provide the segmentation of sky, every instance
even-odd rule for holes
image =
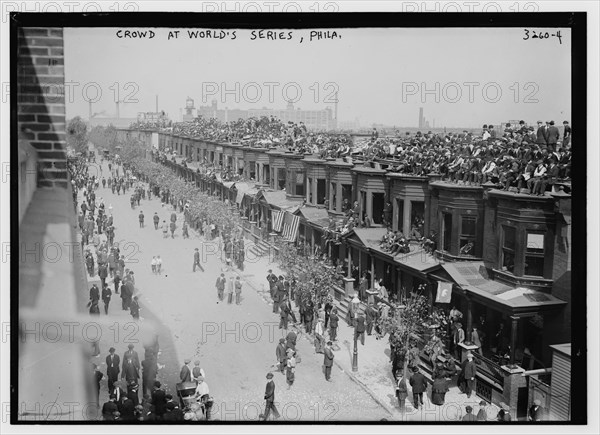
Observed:
[[[261,39],[258,31],[232,30],[221,39],[189,37],[188,30],[205,32],[209,29],[180,29],[157,28],[131,29],[107,28],[66,28],[65,33],[65,78],[68,94],[67,117],[80,116],[88,118],[90,99],[93,112],[115,117],[117,98],[121,117],[135,117],[138,112],[154,111],[158,94],[159,109],[167,112],[172,119],[179,121],[187,96],[195,100],[195,106],[208,105],[215,99],[219,108],[285,108],[288,100],[293,100],[295,108],[310,109],[333,108],[337,90],[339,122],[359,120],[362,127],[377,123],[402,127],[418,126],[419,107],[423,107],[425,118],[437,127],[479,127],[484,124],[523,119],[528,122],[555,120],[557,124],[570,119],[571,42],[569,29],[536,29],[537,33],[555,34],[560,30],[561,40],[552,35],[545,39],[533,38],[520,28],[418,29],[395,28],[379,29],[314,29],[324,32],[337,32],[332,38],[311,38],[311,30],[275,29],[277,40]],[[154,38],[124,38],[124,30],[154,31]],[[168,34],[179,29],[179,37]]]

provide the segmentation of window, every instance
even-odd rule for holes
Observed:
[[[475,255],[475,248],[477,229],[477,220],[475,217],[467,216],[461,216],[461,225],[459,239],[459,251],[460,255]]]
[[[331,195],[330,210],[337,211],[337,183],[331,183],[330,186]]]
[[[313,204],[313,178],[308,178],[307,180],[307,184],[308,200],[307,198],[308,203]]]
[[[449,251],[451,247],[452,233],[452,214],[442,212],[442,225],[443,243],[442,250]]]
[[[544,277],[544,234],[542,233],[526,232],[527,242],[525,253],[524,275]]]
[[[317,204],[321,205],[325,203],[326,199],[326,180],[324,179],[317,179]]]
[[[502,226],[503,235],[502,250],[502,263],[501,270],[511,273],[514,273],[515,254],[516,238],[516,230],[514,227]]]
[[[396,199],[397,211],[397,230],[402,232],[403,234],[404,232],[404,199],[398,198]]]
[[[385,193],[373,192],[372,195],[372,219],[374,223],[379,224],[383,224],[383,212],[385,204]]]
[[[411,228],[409,229],[411,232],[414,226],[422,236],[424,233],[424,213],[425,215],[424,209],[425,203],[421,201],[411,201]]]
[[[348,204],[350,209],[352,206],[352,184],[342,184],[342,202]],[[342,210],[343,213],[347,210]]]
[[[277,190],[283,190],[286,186],[286,173],[285,169],[281,168],[275,170],[278,172],[278,185]]]
[[[296,169],[290,169],[287,174],[287,182],[288,184],[287,189],[287,193],[292,195],[304,196],[305,193],[304,188],[304,171]]]
[[[256,178],[256,164],[254,161],[250,161],[252,162],[249,162],[249,178],[255,180]]]

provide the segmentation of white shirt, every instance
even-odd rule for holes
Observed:
[[[199,397],[201,397],[204,395],[208,395],[209,393],[209,388],[206,382],[204,381],[197,385],[196,391],[196,395]]]

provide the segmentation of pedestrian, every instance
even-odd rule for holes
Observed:
[[[200,262],[200,256],[199,249],[197,248],[195,248],[194,257],[193,272],[195,272],[196,268],[196,266],[199,267],[202,272],[204,272],[205,271]]]
[[[447,380],[445,379],[444,374],[440,372],[441,373],[437,373],[433,381],[432,388],[432,404],[440,406],[444,405],[446,393],[449,391],[448,384]]]
[[[288,384],[288,389],[290,389],[294,382],[295,378],[295,366],[296,368],[295,351],[292,349],[287,349],[287,361],[286,376],[286,380]]]
[[[242,283],[239,275],[236,277],[235,288],[236,304],[239,305],[241,304],[241,299]]]
[[[402,371],[398,371],[396,375],[397,380],[396,395],[399,405],[401,414],[405,414],[405,402],[408,395],[408,390],[405,377]]]
[[[329,320],[330,335],[330,339],[332,342],[337,341],[337,332],[339,319],[337,307],[333,307]]]
[[[323,350],[325,342],[324,335],[324,320],[320,317],[318,317],[315,327],[315,335],[314,344],[316,353],[324,353],[324,350]]]
[[[124,360],[123,366],[123,370],[121,374],[121,378],[125,378],[127,383],[133,382],[137,382],[139,378],[139,368],[134,362],[133,358],[128,358]]]
[[[151,263],[151,269],[154,275],[157,271],[157,263],[156,256],[153,256]]]
[[[279,419],[280,415],[274,403],[275,399],[275,385],[273,379],[273,375],[270,371],[266,376],[268,380],[266,386],[264,398],[266,401],[266,406],[264,414],[262,415],[263,421],[267,421],[272,410],[275,419]]]
[[[119,271],[116,271],[113,280],[115,290],[115,294],[119,294],[119,289],[121,280],[120,273]]]
[[[102,298],[104,303],[104,307],[105,313],[107,316],[110,301],[112,293],[110,289],[107,284],[104,284],[102,292]]]
[[[279,329],[282,329],[287,330],[288,326],[288,312],[286,300],[284,300],[279,304],[280,316],[280,320]]]
[[[138,216],[140,228],[144,228],[144,216],[143,211],[140,211],[139,215]]]
[[[465,334],[463,328],[462,330],[462,325],[460,322],[456,322],[453,336],[454,350],[454,354],[455,358],[459,359],[460,357],[461,346],[458,346],[465,341]]]
[[[374,307],[373,304],[369,304],[365,310],[367,335],[372,335],[373,326],[377,321],[379,313]]]
[[[158,230],[159,226],[160,219],[157,212],[155,212],[153,216],[153,221],[155,229],[156,230]]]
[[[483,400],[481,400],[479,404],[480,408],[476,417],[477,419],[477,421],[487,421],[487,413],[485,407],[486,409],[487,403]]]
[[[114,421],[115,419],[114,417],[115,413],[118,413],[118,408],[116,402],[116,396],[113,394],[109,394],[109,401],[105,402],[102,407],[102,416],[104,421]]]
[[[332,349],[331,350],[332,343],[330,340],[325,347],[324,352],[324,363],[325,377],[326,381],[332,382],[331,381],[331,370],[333,363],[334,355]]]
[[[276,351],[276,356],[279,363],[278,366],[280,372],[283,373],[285,368],[287,364],[286,358],[287,354],[287,350],[290,348],[286,348],[285,341],[283,338],[280,338],[279,343],[277,346]]]
[[[162,260],[159,254],[157,257],[156,269],[158,274],[161,274],[162,268]]]
[[[325,316],[325,320],[324,325],[325,331],[328,327],[329,321],[333,307],[333,300],[330,294],[329,296],[328,294],[324,308]],[[293,298],[293,293],[291,297]]]
[[[138,392],[139,390],[139,386],[137,382],[133,381],[132,381],[128,383],[127,388],[127,398],[133,402],[134,407],[138,406],[139,404],[139,396]]]
[[[172,238],[174,239],[174,234],[177,227],[175,222],[173,220],[170,225],[170,229]]]
[[[217,290],[218,294],[218,299],[223,302],[226,279],[224,273],[221,273],[220,277],[217,278],[216,285]]]
[[[475,352],[481,354],[482,342],[481,344],[480,335],[478,329],[476,325],[475,324],[472,328],[471,337],[471,341],[474,346],[477,346],[477,348],[472,350]]]
[[[99,406],[100,381],[103,379],[104,375],[98,368],[98,366],[94,363],[92,363],[93,377],[94,382],[93,383],[94,390],[96,402],[96,405]]]
[[[359,312],[356,319],[355,333],[354,340],[357,341],[360,337],[360,341],[364,347],[365,341],[365,333],[366,329],[365,322],[365,318],[363,314]]]
[[[275,293],[275,289],[277,281],[277,276],[273,273],[271,269],[268,270],[267,280],[269,284],[269,287],[271,298],[273,298]]]
[[[291,348],[296,351],[296,346],[297,334],[293,331],[289,331],[286,337],[286,349]],[[297,361],[298,362],[300,362],[298,356]]]
[[[205,378],[206,376],[204,371],[200,366],[200,362],[199,360],[195,360],[194,364],[194,368],[192,370],[192,381],[198,383],[199,378],[201,377]]]
[[[111,392],[114,387],[114,383],[118,381],[118,375],[120,371],[120,356],[115,354],[115,348],[112,346],[109,350],[109,354],[106,358],[107,371],[108,385],[108,391]]]
[[[138,301],[138,297],[134,296],[130,306],[130,312],[134,320],[139,320],[140,314],[140,307]]]
[[[467,359],[463,363],[462,371],[459,377],[464,381],[463,386],[463,393],[467,394],[467,398],[470,398],[472,392],[475,388],[475,379],[477,372],[477,368],[475,363],[473,360],[474,356],[471,352],[467,352]]]
[[[184,221],[182,227],[182,237],[185,238],[189,238],[188,225],[186,221]]]
[[[228,304],[232,304],[233,302],[233,295],[235,287],[235,280],[233,275],[231,275],[229,280],[228,283]]]
[[[98,270],[98,275],[101,281],[101,283],[102,287],[106,286],[106,279],[108,276],[108,269],[105,263],[101,265],[99,265]]]
[[[409,382],[412,388],[414,408],[417,409],[419,408],[419,403],[423,406],[423,393],[426,392],[427,386],[427,381],[423,374],[420,373],[418,367],[414,367],[413,370],[414,373],[411,377]]]
[[[165,391],[161,387],[161,383],[155,380],[153,390],[151,395],[152,403],[154,407],[154,412],[156,415],[157,420],[162,420],[163,416],[166,411],[166,395]]]
[[[163,234],[163,238],[167,238],[168,236],[169,226],[166,222],[166,220],[163,220],[162,228]]]
[[[473,408],[469,405],[467,405],[465,409],[466,413],[463,417],[462,420],[463,421],[471,422],[473,421],[477,421],[477,418],[472,414]]]
[[[182,383],[185,382],[191,382],[191,371],[189,367],[190,362],[191,364],[191,359],[187,358],[184,360],[184,364],[180,372],[180,379]]]
[[[90,289],[90,301],[93,302],[98,302],[100,298],[100,293],[98,288],[96,284],[93,284],[91,288]]]

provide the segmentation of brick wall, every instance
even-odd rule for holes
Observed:
[[[29,142],[38,152],[38,187],[67,187],[65,115],[64,66],[63,28],[21,28],[18,37],[18,84],[17,91],[19,132],[24,133]]]

